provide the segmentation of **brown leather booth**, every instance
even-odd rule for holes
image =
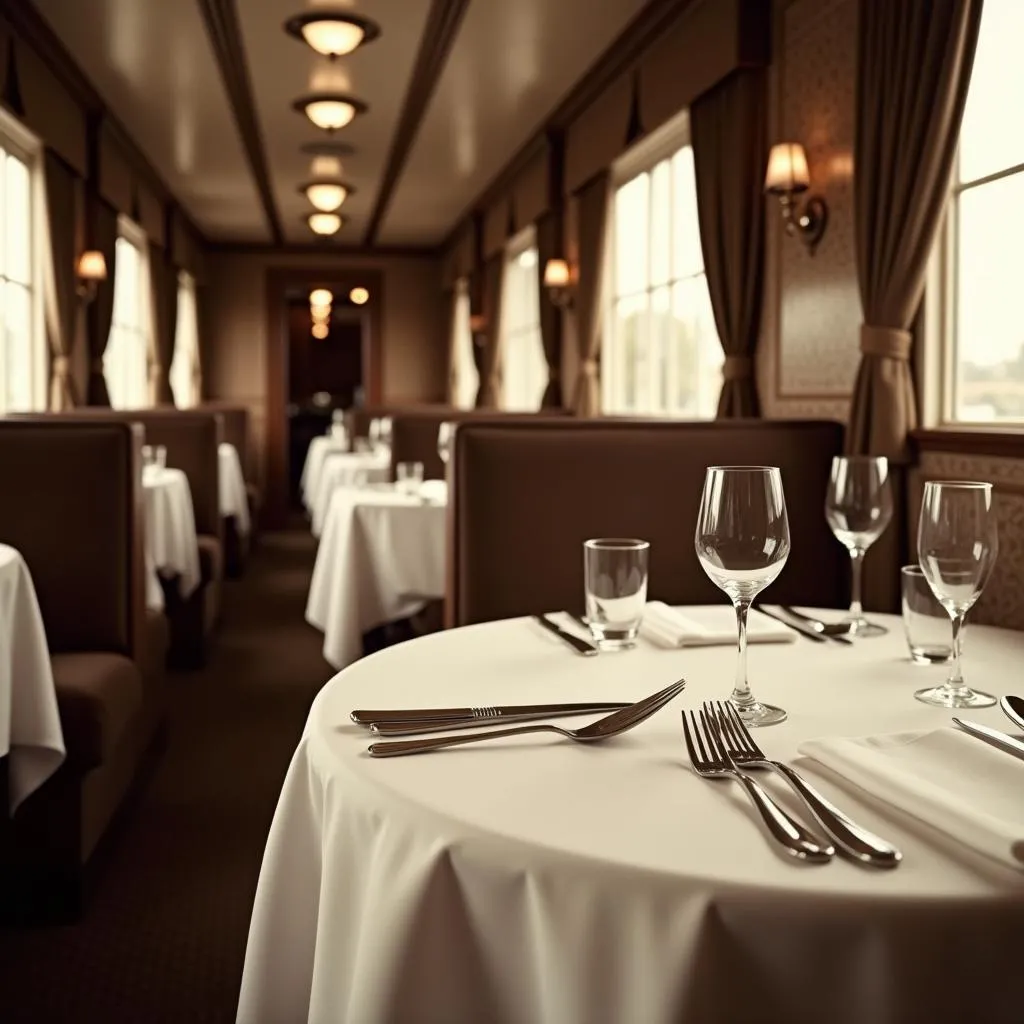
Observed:
[[[776,465],[782,469],[793,547],[784,571],[765,593],[765,601],[841,608],[848,600],[848,555],[833,537],[825,521],[823,507],[832,457],[842,451],[843,428],[837,423],[750,420],[707,422],[564,420],[534,417],[512,423],[464,421],[456,428],[449,513],[449,571],[446,623],[459,625],[554,610],[583,611],[582,542],[592,536],[640,537],[651,542],[649,597],[676,604],[720,603],[726,600],[701,569],[694,550],[694,532],[707,465]]]
[[[40,419],[71,417],[86,420],[108,420],[139,423],[144,427],[146,444],[167,447],[167,466],[182,470],[188,478],[194,509],[202,584],[187,600],[181,600],[175,588],[167,589],[167,614],[171,629],[170,666],[181,669],[198,668],[205,662],[208,638],[220,620],[224,572],[223,522],[220,511],[218,446],[223,438],[223,418],[220,413],[166,408],[130,410],[114,410],[106,408],[79,408],[68,413],[40,414]]]
[[[0,833],[0,888],[3,917],[50,916],[74,910],[80,902],[84,866],[137,778],[164,718],[166,704],[165,661],[169,631],[163,614],[146,611],[141,474],[142,427],[121,423],[69,421],[52,417],[48,421],[0,420],[0,478],[19,484],[6,488],[0,506],[0,539],[19,550],[31,573],[47,635],[67,756],[61,768],[22,804]]]

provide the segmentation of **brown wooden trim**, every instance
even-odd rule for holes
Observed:
[[[910,435],[917,452],[944,452],[1024,459],[1024,430],[993,430],[989,428],[938,428],[914,430]]]
[[[366,246],[351,244],[317,243],[274,245],[263,243],[237,242],[211,242],[206,250],[212,255],[239,255],[304,256],[327,259],[336,257],[397,258],[440,259],[440,254],[436,248],[424,246]]]
[[[536,154],[539,146],[550,133],[564,133],[570,124],[612,83],[633,66],[640,57],[695,0],[648,0],[647,4],[600,56],[592,63],[588,70],[544,121],[539,129],[516,153],[502,170],[460,215],[441,247],[448,248],[459,229],[474,209],[484,209],[495,202]]]
[[[288,519],[288,383],[287,333],[283,325],[288,289],[324,286],[341,293],[361,284],[370,291],[371,298],[364,308],[365,323],[369,328],[363,332],[364,385],[367,405],[381,405],[383,389],[383,337],[384,273],[378,269],[356,267],[342,268],[311,266],[294,268],[270,267],[265,273],[266,323],[266,348],[265,494],[263,517],[267,528],[283,528]]]
[[[251,78],[244,48],[242,32],[235,0],[198,0],[199,6],[245,151],[261,202],[273,242],[280,246],[284,239],[281,221],[271,185],[267,158],[251,85]]]
[[[15,3],[1,3],[4,16],[19,39],[33,49],[67,91],[77,100],[86,116],[101,116],[129,161],[133,170],[147,179],[160,201],[175,200],[175,195],[159,172],[134,140],[123,123],[107,106],[102,97],[49,24],[30,0],[21,0]],[[204,234],[182,210],[182,216],[197,239],[205,246],[207,242]]]
[[[373,245],[412,147],[413,142],[457,35],[460,24],[469,4],[469,0],[432,0],[425,27],[385,166],[380,178],[381,184],[364,237],[364,246]]]

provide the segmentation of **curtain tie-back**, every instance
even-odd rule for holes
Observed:
[[[54,378],[62,379],[67,378],[70,373],[70,363],[69,358],[65,355],[54,355],[52,358],[52,370]]]
[[[596,377],[598,373],[598,361],[594,358],[588,358],[581,361],[581,371],[584,375],[589,376]]]
[[[904,361],[909,361],[912,345],[912,335],[908,330],[862,324],[860,331],[860,351],[864,354]]]
[[[158,383],[162,379],[163,373],[161,365],[158,363],[152,363],[149,368],[148,375],[149,382]]]
[[[753,358],[749,355],[725,355],[722,369],[723,381],[729,381],[752,378],[754,369]]]

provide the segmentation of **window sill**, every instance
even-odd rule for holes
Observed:
[[[1024,427],[1009,427],[1003,428],[950,426],[930,429],[919,429],[911,432],[911,439],[918,452],[947,452],[993,456],[1024,458]]]

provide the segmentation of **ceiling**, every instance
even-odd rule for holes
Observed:
[[[287,244],[309,243],[314,238],[303,220],[311,208],[297,188],[310,178],[311,157],[301,151],[302,144],[332,139],[353,145],[354,155],[342,159],[344,179],[355,189],[340,211],[346,221],[334,240],[345,245],[362,245],[372,224],[377,246],[434,246],[442,240],[465,209],[540,126],[551,111],[646,4],[647,0],[338,0],[180,0],[91,0],[89,18],[81,17],[82,0],[35,0],[36,6],[207,237],[222,242],[272,243],[277,219]],[[382,36],[333,63],[284,33],[281,26],[290,15],[318,6],[344,6],[379,23]],[[331,137],[317,129],[290,106],[303,93],[335,88],[366,101],[370,110]],[[219,7],[236,33],[249,75],[234,76],[234,89],[228,89],[203,13]],[[450,36],[443,39],[432,16],[446,12]],[[261,161],[270,183],[265,197],[258,186]],[[238,125],[248,120],[257,129],[248,139]],[[414,80],[418,57],[423,65]]]

